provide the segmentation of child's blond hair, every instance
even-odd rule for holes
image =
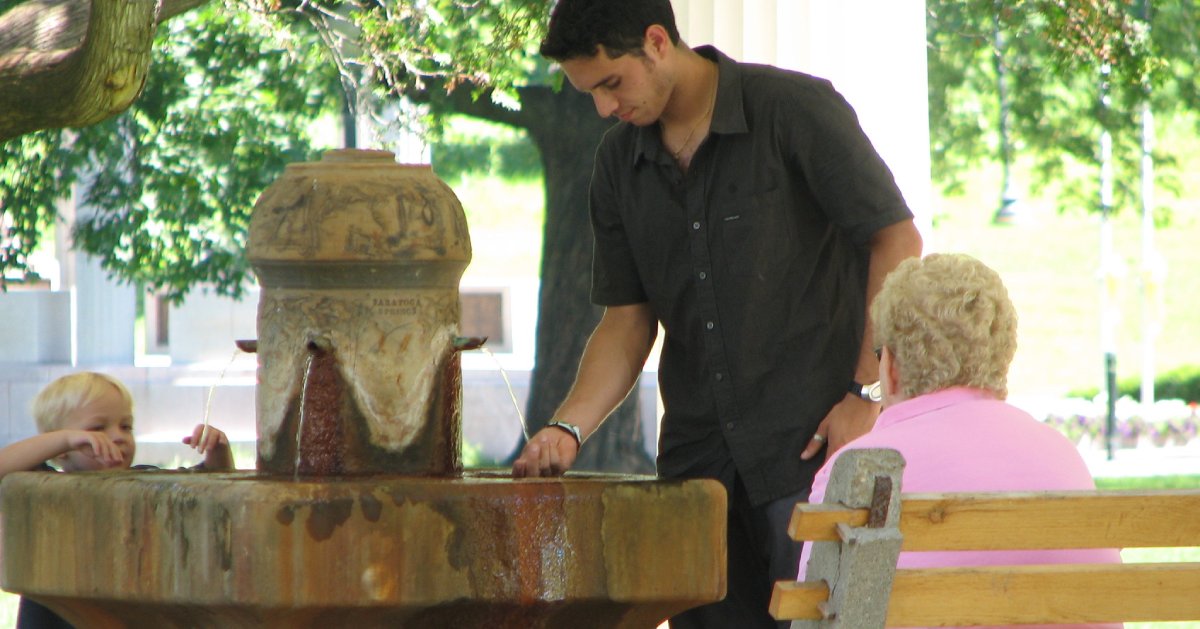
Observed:
[[[39,392],[32,402],[32,412],[39,430],[43,433],[61,429],[66,416],[72,411],[92,401],[107,391],[107,387],[114,387],[123,400],[132,409],[133,405],[132,396],[126,387],[117,379],[102,373],[86,371],[63,376],[53,381]]]

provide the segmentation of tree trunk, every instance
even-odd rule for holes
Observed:
[[[527,421],[531,434],[546,424],[572,385],[584,347],[603,310],[590,304],[592,235],[588,212],[588,190],[593,168],[595,148],[612,121],[598,118],[591,98],[567,87],[557,91],[543,87],[521,90],[522,122],[540,151],[544,168],[546,203],[535,359],[527,408]],[[654,466],[645,449],[640,423],[640,409],[636,385],[633,393],[589,439],[573,469],[634,473],[653,473]]]
[[[495,105],[487,92],[477,97],[468,89],[457,89],[441,97],[445,106],[458,113],[526,130],[542,156],[545,185],[545,220],[534,368],[526,408],[526,424],[531,434],[545,426],[573,384],[582,352],[603,311],[590,303],[592,234],[588,211],[588,193],[596,148],[612,121],[599,118],[590,97],[566,86],[557,91],[545,85],[519,88],[521,111],[513,111]],[[653,473],[655,466],[646,449],[640,421],[640,407],[636,384],[633,392],[589,439],[573,469],[629,473]],[[428,98],[444,93],[442,85],[433,81],[423,94]],[[515,459],[524,443],[523,437],[508,460]]]
[[[1001,189],[999,205],[994,216],[994,222],[1001,223],[1015,221],[1017,212],[1015,205],[1017,201],[1012,175],[1013,163],[1015,158],[1011,130],[1011,116],[1012,100],[1009,89],[1009,69],[1005,58],[1008,45],[1001,21],[1002,0],[996,0],[996,9],[992,17],[993,23],[993,40],[992,58],[996,81],[998,112],[997,117],[998,147],[1001,164]]]

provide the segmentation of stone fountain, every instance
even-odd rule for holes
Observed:
[[[333,151],[320,162],[293,164],[260,198],[253,216],[248,254],[261,283],[257,342],[245,345],[259,356],[257,471],[210,473],[179,471],[10,474],[0,488],[3,530],[2,587],[45,603],[79,628],[200,627],[652,628],[671,614],[723,597],[725,587],[725,493],[716,481],[660,481],[650,477],[574,473],[559,479],[512,479],[505,471],[462,471],[459,352],[483,341],[458,337],[458,282],[470,258],[470,241],[461,204],[427,166],[402,166],[383,151]]]

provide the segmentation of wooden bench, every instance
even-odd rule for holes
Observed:
[[[824,503],[797,505],[788,531],[793,538],[814,543],[805,581],[776,582],[769,612],[778,620],[793,620],[792,628],[843,627],[850,629],[916,626],[958,626],[1200,620],[1200,563],[1068,564],[909,569],[896,569],[899,551],[1185,547],[1200,546],[1200,490],[1027,492],[900,494],[903,459],[896,450],[847,450],[835,464]]]

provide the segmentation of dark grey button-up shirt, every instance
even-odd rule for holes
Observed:
[[[622,122],[609,131],[598,150],[591,191],[591,210],[595,240],[592,298],[599,306],[649,302],[665,331],[658,378],[665,406],[658,460],[659,474],[665,477],[714,477],[731,487],[735,473],[742,478],[755,504],[808,488],[823,456],[803,463],[799,455],[828,410],[845,395],[857,361],[865,319],[865,290],[871,237],[878,229],[912,218],[891,174],[863,133],[852,109],[827,81],[770,67],[736,63],[710,46],[696,50],[719,64],[719,83],[710,132],[684,174],[661,143],[658,126],[640,128]]]

